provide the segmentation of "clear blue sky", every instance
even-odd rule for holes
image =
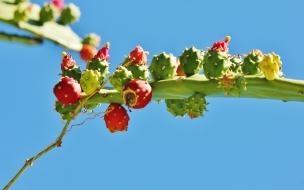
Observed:
[[[111,134],[106,128],[103,119],[90,120],[80,127],[76,127],[63,138],[63,147],[54,149],[36,161],[33,166],[27,169],[11,189],[15,190],[24,189],[105,189],[110,190],[123,189],[130,190],[144,189],[148,190],[163,189],[187,190],[192,189],[253,189],[304,189],[304,138],[303,103],[241,98],[207,98],[209,111],[200,119],[175,118],[167,112],[165,104],[153,102],[144,109],[132,111],[128,132]],[[183,48],[193,45],[201,50],[227,35],[231,35],[230,54],[248,53],[253,48],[260,49],[265,53],[275,52],[281,56],[285,77],[304,80],[303,46],[304,42],[304,1],[200,1],[196,0],[178,1],[143,0],[139,1],[87,1],[75,0],[74,3],[80,7],[82,14],[80,21],[71,26],[81,36],[93,32],[100,34],[102,46],[108,40],[111,44],[111,72],[136,45],[141,45],[145,50],[150,52],[149,58],[164,51],[179,56]],[[55,97],[51,91],[59,79],[61,54],[64,49],[50,42],[32,47],[0,41],[1,73],[0,147],[0,186],[4,187],[21,167],[26,159],[31,157],[42,150],[57,138],[63,126],[59,115],[53,111]],[[0,22],[0,31],[24,33]],[[70,52],[79,65],[85,66],[76,52]],[[82,116],[72,123],[81,123],[86,117]],[[107,105],[103,105],[97,111],[104,111]],[[31,1],[41,5],[43,1]]]

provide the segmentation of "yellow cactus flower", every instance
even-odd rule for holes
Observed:
[[[279,77],[281,73],[280,71],[282,64],[281,60],[279,55],[276,55],[274,52],[270,54],[264,54],[263,60],[260,62],[259,67],[261,69],[265,76],[267,80],[273,80],[278,77]]]

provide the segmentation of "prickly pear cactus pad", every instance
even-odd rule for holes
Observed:
[[[66,120],[70,118],[71,117],[72,119],[76,117],[79,112],[80,114],[81,110],[81,109],[78,110],[76,114],[77,115],[73,115],[73,111],[77,108],[78,105],[79,107],[79,103],[77,103],[73,105],[67,106],[63,104],[58,101],[55,101],[55,107],[54,111],[58,112],[61,115],[62,119],[62,120]]]
[[[100,37],[100,36],[94,33],[89,33],[91,34],[86,35],[83,40],[82,43],[84,44],[91,45],[95,47],[99,46],[101,38]]]
[[[43,23],[50,21],[55,21],[58,17],[60,13],[59,12],[58,8],[53,5],[55,4],[50,3],[48,4],[47,4],[43,7],[41,9],[39,13],[40,22]]]
[[[276,55],[274,52],[270,54],[266,54],[263,56],[263,60],[258,65],[260,69],[261,69],[267,80],[273,80],[276,78],[283,77],[283,73],[281,72],[282,64],[281,59],[280,61],[280,56]]]
[[[190,49],[185,48],[180,57],[179,56],[180,67],[183,72],[186,76],[190,76],[198,73],[203,69],[204,51],[196,49],[193,45]]]
[[[208,50],[204,57],[204,66],[203,64],[204,71],[204,75],[209,79],[219,79],[223,77],[229,68],[232,64],[232,63],[229,58],[228,53],[228,48],[227,46],[230,39],[230,37],[225,37],[225,41],[219,41],[214,43],[212,48]]]
[[[243,90],[247,90],[246,86],[246,82],[244,77],[243,76],[243,75],[230,72],[223,76],[223,78],[219,80],[218,84],[219,84],[218,88],[222,88],[224,91],[224,93],[225,97],[228,93],[229,94],[233,96],[240,96],[240,95]]]
[[[138,79],[147,81],[149,77],[149,73],[147,65],[141,64],[130,64],[127,68],[127,70],[131,71],[132,74],[134,79]]]
[[[81,14],[80,10],[77,6],[72,3],[68,4],[70,5],[65,6],[61,12],[59,21],[58,21],[59,23],[64,25],[75,22],[78,20]]]
[[[123,89],[126,84],[133,79],[133,77],[132,72],[128,70],[123,66],[119,66],[110,78],[110,82],[113,87],[119,92],[122,92]]]
[[[231,63],[230,70],[235,73],[242,74],[242,67],[243,61],[241,55],[237,55],[239,56],[233,56],[229,57],[230,60],[232,64]]]
[[[242,70],[245,75],[258,75],[262,74],[259,67],[260,62],[263,60],[263,55],[261,51],[259,50],[254,50],[254,49],[246,55],[244,53],[244,61],[242,65]]]
[[[167,111],[173,115],[175,117],[179,117],[177,116],[184,117],[184,115],[186,115],[188,110],[186,108],[186,104],[184,99],[166,99],[165,102],[167,107]]]
[[[203,112],[206,111],[206,107],[208,103],[206,102],[205,95],[201,93],[195,93],[187,99],[185,99],[185,101],[187,112],[189,116],[191,119],[196,118],[203,116]]]
[[[82,46],[82,39],[72,30],[70,26],[65,26],[56,22],[57,18],[62,10],[64,1],[62,0],[53,0],[41,6],[38,5],[26,0],[20,0],[16,1],[12,0],[0,0],[0,20],[10,25],[19,29],[24,30],[31,33],[35,35],[34,39],[43,42],[43,38],[54,42],[60,45],[65,48],[76,51],[80,51]],[[14,42],[17,42],[29,45],[33,45],[33,42],[29,39],[33,38],[31,35],[26,35],[28,41],[21,40],[18,36],[14,35]],[[37,44],[42,44],[40,43],[34,43]]]
[[[64,76],[66,76],[74,79],[79,83],[80,83],[81,73],[82,73],[80,69],[80,66],[73,66],[75,67],[65,69],[61,75]]]
[[[167,54],[164,52],[160,53],[162,54],[156,55],[154,56],[151,62],[149,69],[153,80],[156,81],[168,79],[173,79],[173,78],[176,74],[177,66],[176,57],[173,56],[173,54]]]
[[[86,69],[82,74],[80,79],[80,83],[81,87],[86,94],[89,95],[93,93],[98,87],[101,82],[101,75],[99,71],[95,70],[90,70]]]
[[[92,58],[87,64],[87,69],[92,70],[97,70],[100,74],[100,80],[103,81],[104,79],[109,73],[108,68],[109,70],[109,64],[106,59],[102,59],[96,58],[98,59]]]

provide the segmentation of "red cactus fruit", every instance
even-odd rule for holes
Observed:
[[[60,12],[64,7],[64,0],[51,0],[50,4],[53,4]]]
[[[53,92],[58,100],[60,102],[65,105],[72,105],[78,102],[80,98],[81,90],[80,84],[75,80],[72,78],[66,77],[64,77],[60,79],[59,83],[57,83],[53,89]]]
[[[76,61],[74,60],[73,59],[71,55],[65,52],[62,52],[63,60],[62,58],[61,66],[61,70],[64,71],[75,66],[76,65]]]
[[[96,59],[106,59],[107,62],[110,57],[109,52],[108,54],[110,43],[108,42],[106,42],[105,46],[98,51],[97,54],[93,57]]]
[[[133,64],[141,64],[146,65],[147,61],[147,56],[148,52],[145,52],[141,46],[136,46],[136,48],[132,51],[130,52],[129,61]]]
[[[152,98],[152,89],[149,83],[145,81],[136,79],[134,79],[132,80],[126,84],[123,90],[122,95],[124,102],[128,107],[136,109],[144,108],[151,100]]]
[[[97,52],[97,51],[94,47],[94,46],[87,44],[83,44],[82,50],[79,52],[82,59],[83,60],[86,62],[90,61],[95,55]]]
[[[222,51],[228,53],[228,43],[230,40],[231,39],[230,36],[226,36],[224,40],[225,41],[219,40],[219,41],[214,43],[211,49],[214,51]]]
[[[130,119],[127,112],[125,108],[119,104],[115,103],[111,103],[106,110],[106,112],[104,116],[104,119],[106,126],[111,133],[112,133],[119,131],[127,131],[128,127],[128,122]]]

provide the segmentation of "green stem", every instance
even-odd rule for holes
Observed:
[[[33,45],[42,44],[42,39],[34,37],[25,36],[14,34],[8,34],[4,32],[0,32],[0,40],[3,40],[13,42],[24,43],[22,44]]]
[[[217,87],[219,82],[215,80],[208,80],[205,76],[201,75],[193,75],[195,76],[188,77],[183,80],[179,80],[178,81],[179,77],[169,80],[164,80],[150,83],[153,89],[153,100],[170,99],[180,99],[187,98],[196,92],[204,93],[208,97],[225,97],[222,89]],[[288,101],[293,101],[304,102],[304,81],[284,78],[280,79],[276,79],[272,81],[269,81],[262,77],[258,77],[246,76],[247,89],[241,93],[240,97],[245,98],[251,98],[268,99]],[[123,103],[123,101],[120,93],[115,90],[109,89],[102,89],[96,94],[87,101],[88,104],[97,103]],[[87,96],[83,94],[82,98],[86,98]],[[227,95],[228,98],[233,96]]]

